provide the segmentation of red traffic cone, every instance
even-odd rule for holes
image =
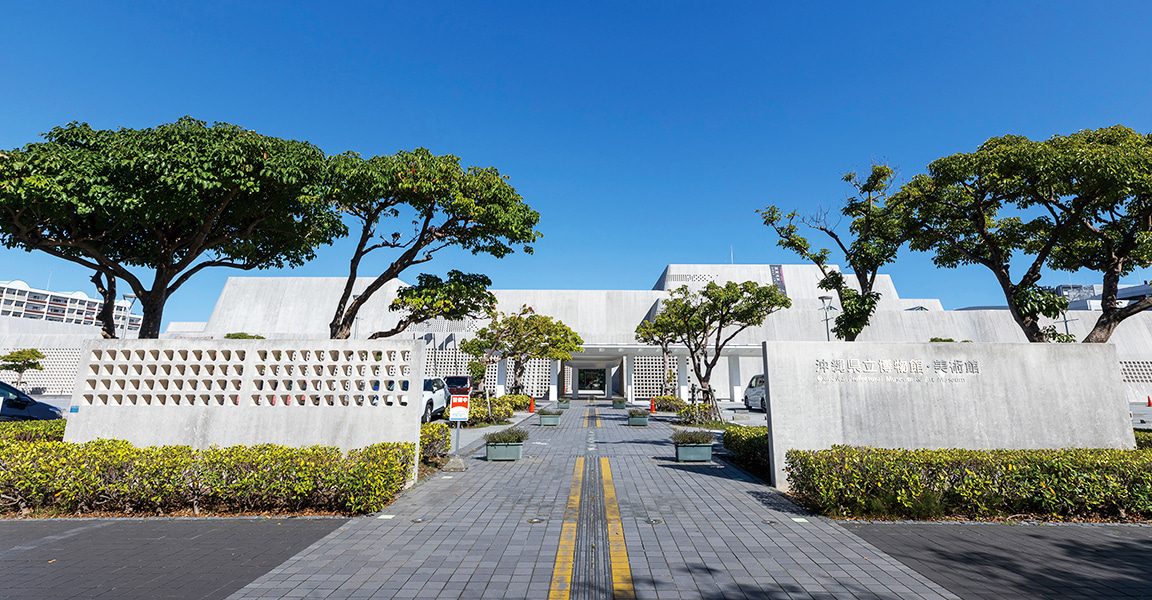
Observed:
[[[530,401],[529,412],[531,413],[535,413],[535,401],[533,396]]]
[[[655,397],[651,398],[650,409],[650,413],[652,413],[656,412],[656,410]]]

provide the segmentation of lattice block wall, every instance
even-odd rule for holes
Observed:
[[[633,371],[633,393],[636,398],[646,398],[660,395],[665,377],[663,372],[664,360],[662,356],[655,356],[644,355],[634,357],[635,365]],[[675,373],[676,364],[674,359],[669,359],[669,368]],[[672,381],[675,382],[675,374]]]
[[[430,347],[425,350],[426,377],[441,377],[465,375],[469,375],[468,365],[473,359],[473,357],[455,348],[437,349],[439,348]]]
[[[67,395],[72,393],[80,360],[80,348],[48,348],[39,350],[46,357],[39,362],[44,369],[40,371],[32,370],[26,371],[20,386],[34,395]],[[15,385],[18,375],[11,371],[0,371],[0,381]],[[11,352],[26,348],[0,348],[0,357]]]
[[[231,340],[125,340],[88,342],[81,351],[82,362],[75,381],[67,440],[82,441],[103,437],[123,438],[137,445],[185,444],[196,446],[272,443],[291,445],[326,444],[348,449],[389,441],[418,442],[424,355],[422,343],[414,341],[323,340],[319,341]]]
[[[550,375],[550,361],[546,359],[530,359],[527,364],[525,374],[522,380],[524,388],[523,393],[537,398],[546,397],[549,391]],[[495,391],[498,383],[498,365],[493,364],[488,367],[485,376],[484,384],[490,391]],[[513,383],[512,368],[510,364],[508,366],[506,386],[510,389]]]

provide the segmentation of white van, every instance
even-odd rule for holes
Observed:
[[[749,410],[756,408],[762,411],[766,411],[765,394],[765,390],[764,386],[765,378],[763,374],[759,374],[752,377],[745,390],[743,396],[744,406]]]

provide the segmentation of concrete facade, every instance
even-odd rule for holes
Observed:
[[[157,340],[100,341],[85,343],[71,407],[65,441],[82,442],[102,438],[124,439],[139,447],[158,445],[187,445],[199,448],[245,444],[273,443],[293,446],[328,445],[348,450],[382,442],[410,442],[419,445],[424,352],[420,341],[389,341]]]
[[[841,344],[769,341],[762,344],[777,487],[786,488],[785,455],[788,449],[817,450],[837,444],[891,448],[1027,449],[1048,448],[1133,448],[1135,444],[1114,346],[1102,344],[866,343]],[[1039,418],[1040,414],[1058,415],[1054,418]]]

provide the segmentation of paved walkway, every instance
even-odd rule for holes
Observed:
[[[721,463],[676,464],[667,421],[657,419],[647,428],[627,427],[626,413],[605,402],[576,401],[557,427],[540,427],[535,416],[522,425],[532,433],[520,462],[487,462],[480,453],[467,456],[468,471],[437,476],[408,491],[384,514],[354,519],[230,597],[234,599],[275,598],[598,598],[958,598],[839,526],[807,514],[742,471]]]

